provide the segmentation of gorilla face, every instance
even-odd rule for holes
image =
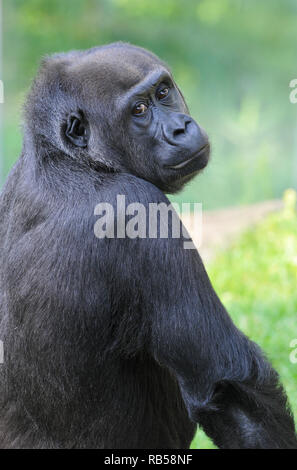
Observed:
[[[136,87],[130,101],[129,134],[139,146],[143,145],[143,153],[147,159],[152,158],[151,166],[155,167],[151,172],[151,176],[156,175],[152,182],[167,192],[174,192],[179,189],[191,178],[207,165],[210,149],[207,135],[189,115],[183,98],[168,72],[164,70],[150,75]],[[149,175],[143,174],[145,178],[150,179]]]
[[[55,105],[54,116],[60,109],[61,147],[72,155],[105,166],[114,171],[123,171],[131,173],[153,183],[165,192],[175,192],[207,165],[210,152],[210,146],[206,134],[189,114],[185,101],[166,64],[150,52],[138,47],[122,43],[117,43],[84,51],[75,51],[50,57],[46,62],[46,77],[51,79],[51,83],[59,83],[59,93]],[[53,101],[57,93],[53,93],[45,102]],[[47,89],[44,85],[39,90]]]

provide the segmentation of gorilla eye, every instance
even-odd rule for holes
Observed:
[[[157,99],[160,100],[161,100],[167,97],[169,93],[169,88],[167,87],[165,87],[157,91],[156,96]]]
[[[132,111],[132,114],[135,115],[143,115],[148,110],[148,106],[144,103],[140,103],[136,105],[135,105]]]

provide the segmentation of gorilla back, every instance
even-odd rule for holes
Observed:
[[[95,236],[96,206],[103,203],[105,209],[105,235],[113,233],[117,221],[132,222],[126,206],[136,203],[147,210],[152,204],[169,206],[169,202],[164,193],[177,191],[207,165],[210,149],[207,135],[193,119],[168,67],[152,53],[132,45],[117,43],[110,45],[46,57],[33,84],[25,108],[23,152],[8,178],[0,199],[1,307],[0,337],[4,345],[4,362],[1,366],[0,447],[5,448],[188,448],[198,423],[220,448],[297,448],[294,422],[278,377],[257,346],[236,328],[213,290],[197,250],[184,250],[183,237],[173,237],[173,218],[168,218],[168,237],[149,237],[149,221],[145,212],[143,220],[146,232],[138,236]],[[118,195],[125,196],[125,207],[118,205]],[[113,220],[106,216],[108,207],[112,207]]]

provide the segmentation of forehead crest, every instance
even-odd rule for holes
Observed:
[[[87,86],[89,91],[92,86],[97,89],[97,86],[103,93],[113,88],[114,92],[119,91],[126,91],[144,79],[150,73],[159,68],[161,64],[164,65],[156,56],[147,52],[140,48],[130,46],[122,47],[103,46],[90,51],[84,55],[72,59],[67,68],[67,72],[70,73]]]

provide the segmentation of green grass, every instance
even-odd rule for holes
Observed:
[[[293,209],[294,199],[294,192],[287,192],[287,200],[286,209],[281,213],[271,215],[259,225],[245,233],[227,250],[217,256],[215,260],[208,268],[209,275],[216,290],[236,325],[261,346],[280,375],[287,392],[296,420],[297,416],[297,364],[290,363],[290,342],[297,337],[297,215]],[[210,441],[200,429],[192,444],[192,448],[215,448]]]

